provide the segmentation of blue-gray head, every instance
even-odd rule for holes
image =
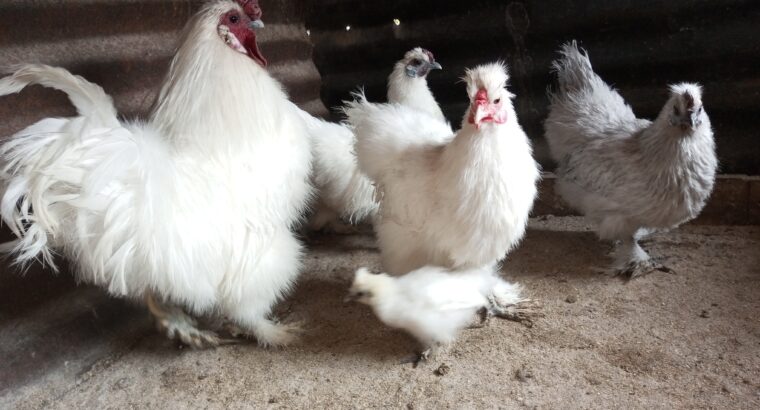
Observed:
[[[407,52],[404,57],[399,63],[404,66],[405,74],[411,78],[423,78],[427,76],[430,71],[435,70],[442,69],[442,67],[435,59],[431,51],[418,47]]]

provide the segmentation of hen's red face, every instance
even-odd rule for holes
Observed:
[[[504,124],[507,120],[507,112],[504,108],[500,97],[490,101],[488,93],[485,89],[479,89],[471,105],[468,122],[475,125],[478,130],[483,123],[487,123]]]
[[[259,49],[256,38],[255,27],[260,27],[264,25],[260,20],[262,12],[258,4],[257,0],[236,0],[244,9],[245,13],[241,13],[238,9],[231,10],[224,14],[220,19],[218,27],[219,34],[225,42],[232,48],[237,51],[247,55],[263,67],[267,67],[267,62]]]

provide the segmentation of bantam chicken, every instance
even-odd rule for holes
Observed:
[[[441,121],[446,121],[443,113],[428,86],[427,75],[433,70],[443,69],[440,63],[436,62],[434,56],[429,50],[418,47],[407,52],[402,60],[398,61],[388,79],[388,102],[392,104],[398,104],[428,113],[435,118]]]
[[[346,300],[354,300],[370,306],[381,321],[391,327],[402,329],[413,335],[424,346],[421,355],[422,360],[435,355],[440,348],[454,341],[459,331],[472,324],[478,311],[490,308],[493,289],[497,289],[507,299],[503,302],[514,306],[522,302],[519,286],[505,281],[499,277],[489,268],[476,268],[454,273],[441,267],[426,266],[399,277],[390,276],[384,273],[372,274],[365,268],[358,269]]]
[[[195,315],[219,313],[263,345],[284,345],[293,339],[295,328],[274,322],[269,316],[275,302],[286,293],[299,272],[302,247],[291,231],[302,215],[311,191],[308,179],[310,164],[309,140],[301,120],[293,113],[282,87],[265,70],[266,61],[258,49],[255,30],[262,13],[255,0],[219,0],[210,2],[188,23],[149,122],[120,122],[110,97],[100,87],[64,70],[40,65],[24,65],[13,75],[0,80],[0,95],[17,92],[29,84],[39,84],[66,92],[80,116],[65,119],[47,118],[19,132],[2,146],[4,192],[0,211],[3,219],[19,239],[12,245],[16,263],[24,265],[39,257],[54,268],[53,253],[60,253],[74,262],[79,280],[103,287],[114,296],[145,299],[166,334],[196,347],[215,345],[221,341],[213,332],[198,329],[195,320],[177,306],[183,306]]]
[[[461,130],[452,135],[447,124],[419,111],[394,104],[371,104],[360,94],[358,100],[346,104],[345,113],[357,136],[356,150],[360,169],[376,182],[381,200],[381,208],[375,225],[385,270],[397,276],[428,265],[458,270],[495,266],[523,237],[535,196],[539,170],[533,158],[530,142],[518,122],[511,100],[513,95],[505,89],[508,78],[506,67],[499,62],[467,70],[465,77],[470,104],[463,118]]]
[[[377,212],[378,204],[374,197],[375,190],[373,184],[358,168],[354,151],[355,136],[349,127],[344,124],[335,124],[314,117],[294,106],[306,123],[312,139],[314,161],[313,182],[318,191],[318,199],[310,223],[310,229],[317,230],[327,228],[337,232],[352,231],[339,221],[346,221],[353,224],[371,219]],[[441,65],[434,60],[432,53],[421,48],[416,48],[406,53],[403,59],[397,62],[392,73],[388,79],[388,98],[390,102],[403,105],[427,112],[440,120],[446,121],[427,84],[427,75],[432,70],[441,69]]]
[[[638,245],[638,239],[649,232],[673,228],[696,217],[704,206],[713,188],[717,163],[712,129],[701,99],[701,89],[698,85],[685,83],[671,86],[669,98],[655,120],[637,119],[632,110],[618,93],[603,81],[593,70],[588,56],[580,51],[574,41],[561,47],[561,57],[552,65],[559,79],[559,90],[551,95],[550,113],[544,125],[552,156],[557,163],[557,192],[572,206],[598,225],[597,232],[602,240],[621,241],[616,253],[615,272],[633,277],[658,269],[668,270],[653,259]]]

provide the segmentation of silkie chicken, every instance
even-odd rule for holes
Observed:
[[[400,275],[430,265],[459,270],[496,266],[524,235],[529,214],[535,197],[539,170],[533,158],[530,142],[518,123],[511,99],[513,95],[505,89],[508,78],[506,67],[499,62],[467,70],[465,77],[470,104],[464,116],[461,129],[453,136],[447,124],[419,111],[398,105],[369,103],[362,95],[344,107],[349,123],[354,127],[357,138],[356,149],[359,166],[376,184],[381,198],[381,208],[375,225],[385,270],[394,275]],[[497,296],[505,305],[509,303],[507,295]]]
[[[440,63],[436,62],[433,54],[425,49],[418,47],[407,52],[402,60],[398,61],[388,79],[388,90],[387,94],[388,102],[392,104],[398,104],[427,113],[440,121],[446,121],[442,111],[429,88],[426,76],[433,70],[443,69]]]
[[[349,232],[353,229],[344,225],[339,221],[357,223],[372,219],[377,212],[378,204],[374,197],[375,189],[371,181],[359,170],[354,149],[355,137],[351,129],[344,124],[331,123],[314,117],[294,106],[306,123],[312,138],[314,162],[313,181],[318,191],[318,199],[315,206],[315,211],[310,220],[310,229],[317,230],[328,228],[337,232]],[[390,102],[403,105],[427,112],[440,120],[445,121],[441,110],[427,85],[427,76],[431,70],[441,69],[441,65],[435,61],[432,53],[419,47],[406,53],[403,59],[397,62],[392,73],[388,79],[388,98]]]
[[[702,103],[700,85],[684,83],[671,86],[669,98],[655,120],[638,119],[622,97],[594,72],[587,54],[581,52],[574,41],[563,45],[560,58],[552,64],[559,81],[559,90],[551,95],[550,113],[545,123],[545,133],[552,156],[557,163],[557,192],[572,206],[598,225],[597,232],[602,240],[620,241],[615,257],[614,272],[634,277],[657,269],[670,270],[652,259],[638,244],[639,238],[653,231],[670,229],[696,217],[703,207],[713,188],[717,163],[712,128]]]
[[[508,283],[494,274],[490,268],[477,268],[455,272],[440,267],[426,266],[399,277],[391,276],[385,273],[372,274],[365,268],[358,269],[346,300],[353,300],[369,305],[380,320],[390,327],[402,329],[410,333],[422,344],[423,350],[419,359],[426,360],[430,356],[434,356],[440,348],[453,342],[459,331],[472,324],[477,312],[489,308],[492,302],[494,288],[507,299],[503,302],[515,305],[522,302],[518,285]]]
[[[212,332],[198,328],[195,320],[178,306],[183,306],[195,315],[218,313],[263,345],[283,345],[293,340],[295,328],[269,318],[274,303],[286,293],[298,274],[302,247],[291,231],[302,215],[312,190],[308,180],[310,157],[309,141],[301,119],[293,113],[283,89],[265,70],[266,61],[258,49],[255,30],[262,13],[256,0],[218,0],[207,3],[187,25],[149,122],[120,122],[110,97],[98,86],[64,70],[40,65],[24,65],[13,75],[0,80],[0,95],[17,92],[29,84],[39,84],[66,92],[80,115],[69,119],[47,118],[21,131],[2,146],[5,190],[0,210],[4,221],[19,238],[12,246],[16,264],[25,265],[39,256],[54,268],[53,252],[60,252],[75,263],[77,279],[106,288],[111,295],[135,299],[145,298],[160,327],[170,336],[197,347],[218,345],[220,338]]]

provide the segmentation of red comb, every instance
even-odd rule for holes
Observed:
[[[263,13],[259,4],[258,0],[236,0],[239,5],[244,9],[244,11],[252,21],[259,20],[262,18]]]

